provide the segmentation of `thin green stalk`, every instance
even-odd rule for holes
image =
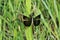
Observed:
[[[14,29],[14,36],[13,40],[17,40],[17,31],[18,30]]]
[[[2,24],[2,20],[0,18],[0,40],[2,40],[2,28],[1,30]]]
[[[60,25],[60,16],[59,18],[60,15],[58,11],[57,4],[56,5],[56,0],[54,0],[54,8],[57,15],[57,16],[59,23],[59,27]]]
[[[26,28],[25,32],[26,36],[26,39],[29,40],[33,40],[32,28],[31,26],[27,28]]]
[[[31,0],[26,0],[26,11],[25,15],[28,16],[32,13],[30,13],[31,11]]]
[[[12,6],[11,0],[9,0],[8,5],[9,5],[9,9],[14,13],[13,4]]]

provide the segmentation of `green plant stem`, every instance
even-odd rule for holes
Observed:
[[[31,26],[27,28],[26,28],[25,32],[27,40],[33,40],[32,28],[32,26]]]
[[[1,30],[2,24],[2,20],[0,18],[0,40],[2,40],[2,28]]]

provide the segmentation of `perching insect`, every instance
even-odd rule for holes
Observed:
[[[22,15],[22,19],[21,19],[24,25],[26,26],[30,26],[32,23],[34,26],[38,26],[40,23],[40,15],[39,15],[35,17],[34,16],[33,18],[34,14],[33,12],[30,16],[29,14],[29,17],[28,17],[24,15]]]

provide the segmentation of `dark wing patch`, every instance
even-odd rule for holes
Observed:
[[[38,15],[38,16],[34,18],[33,22],[35,26],[38,26],[40,23],[40,15]]]
[[[30,26],[31,24],[31,18],[24,16],[23,17],[23,22],[25,26]]]

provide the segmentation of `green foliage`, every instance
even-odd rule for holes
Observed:
[[[59,40],[60,38],[60,1],[58,0],[0,0],[0,40],[35,40],[33,39],[38,40]],[[22,21],[23,21],[22,18],[23,16],[21,15],[24,15],[28,17],[29,17],[29,15],[33,13],[33,11],[35,15],[34,16],[40,15],[41,16],[40,20],[40,24],[37,26],[35,26],[32,24],[29,26],[28,27],[24,25]]]

